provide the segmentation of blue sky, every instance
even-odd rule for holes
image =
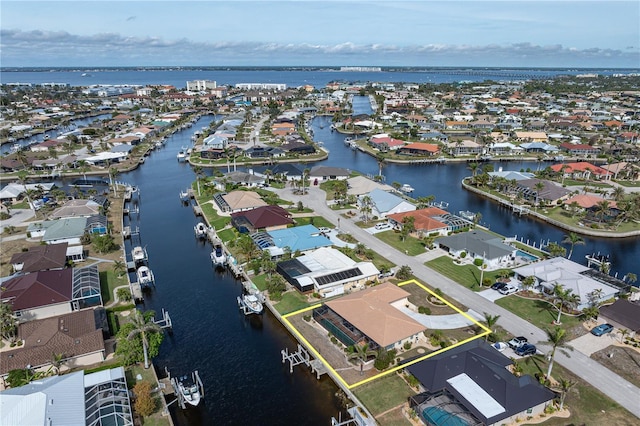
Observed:
[[[304,65],[453,66],[640,67],[640,1],[626,1],[456,1],[390,1],[244,1],[58,1],[2,0],[0,4],[0,58],[2,66],[170,66]]]

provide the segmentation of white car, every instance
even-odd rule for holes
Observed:
[[[378,230],[383,230],[390,229],[393,227],[387,222],[383,222],[375,225],[375,229]]]
[[[319,228],[318,228],[321,233],[326,233],[330,232],[330,228],[325,227],[321,227]]]
[[[506,343],[502,342],[497,342],[492,344],[492,347],[500,352],[501,352],[507,349],[508,345]]]
[[[515,293],[520,290],[515,286],[510,284],[500,289],[499,292],[504,295],[509,295]]]

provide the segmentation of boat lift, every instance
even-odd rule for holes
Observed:
[[[156,321],[155,319],[152,321],[163,329],[168,329],[170,333],[172,330],[172,322],[168,312],[163,307],[162,310],[162,317],[161,319]]]
[[[165,365],[165,371],[170,382],[173,388],[176,399],[168,403],[167,402],[167,407],[175,402],[178,402],[178,404],[182,409],[186,409],[186,405],[184,397],[180,391],[178,382],[178,378],[171,376],[168,370]],[[196,370],[191,373],[193,381],[198,387],[201,398],[205,396],[203,383],[201,379],[197,370]]]

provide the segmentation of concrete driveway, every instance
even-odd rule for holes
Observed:
[[[514,314],[426,266],[418,259],[396,250],[356,225],[354,221],[341,217],[339,212],[331,210],[326,204],[326,193],[319,188],[311,187],[307,195],[296,195],[288,188],[274,191],[282,198],[296,203],[300,201],[326,219],[335,224],[340,223],[340,229],[350,234],[356,239],[397,265],[406,265],[410,267],[415,276],[426,282],[435,288],[439,288],[449,297],[478,312],[490,312],[501,317],[497,323],[514,335],[526,337],[544,353],[550,350],[549,344],[540,343],[547,341],[546,332]],[[573,351],[568,357],[561,352],[556,352],[556,362],[576,374],[624,407],[638,417],[640,417],[640,405],[637,398],[640,393],[639,388],[579,351]]]
[[[0,221],[0,233],[2,233],[5,227],[10,226],[21,226],[25,222],[33,218],[35,214],[34,210],[28,209],[10,209],[11,218],[4,220]]]
[[[615,331],[601,336],[596,336],[590,333],[588,333],[573,340],[567,343],[576,350],[590,357],[594,353],[599,351],[617,342]]]
[[[501,292],[488,288],[490,289],[483,290],[479,292],[477,292],[477,294],[488,300],[492,302],[494,302],[497,300],[506,296],[500,293]]]

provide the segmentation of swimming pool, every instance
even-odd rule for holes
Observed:
[[[431,406],[424,409],[422,413],[424,418],[430,423],[435,425],[442,426],[468,426],[468,423],[463,419],[438,407]]]
[[[525,252],[521,250],[517,250],[516,252],[516,256],[518,257],[522,257],[523,258],[530,262],[533,262],[539,260],[539,258],[529,253]]]

